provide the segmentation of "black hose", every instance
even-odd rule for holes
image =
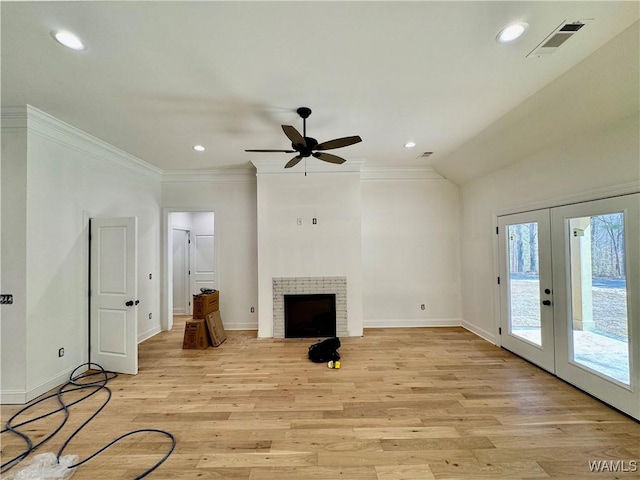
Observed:
[[[4,463],[0,467],[0,473],[4,473],[15,466],[32,452],[56,435],[65,425],[69,417],[69,408],[85,400],[104,389],[107,393],[107,398],[99,408],[68,437],[59,450],[56,457],[58,464],[65,449],[75,436],[105,408],[112,396],[112,392],[106,385],[110,379],[117,377],[117,373],[104,370],[100,365],[91,362],[82,364],[75,368],[70,375],[70,380],[59,388],[57,392],[44,397],[28,405],[17,412],[7,421],[6,426],[0,433],[10,432],[22,438],[26,444],[26,448],[23,452]],[[85,459],[67,468],[75,468],[80,466],[92,459],[121,440],[132,435],[142,433],[158,433],[168,437],[172,443],[170,449],[158,462],[138,476],[134,480],[142,479],[159,467],[171,455],[176,445],[176,439],[171,433],[163,430],[150,428],[137,430],[126,433],[115,439]],[[65,417],[58,427],[38,443],[34,444],[28,435],[17,429],[19,428],[62,411]],[[37,405],[56,396],[60,407],[35,418],[13,425],[14,420]],[[92,391],[71,403],[66,404],[63,399],[65,394],[91,388]],[[88,382],[80,382],[94,376],[100,376],[100,379]],[[87,373],[92,367],[97,367],[99,371]],[[87,370],[77,375],[76,372],[86,366]]]

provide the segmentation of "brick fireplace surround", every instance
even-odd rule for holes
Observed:
[[[283,277],[279,278],[273,278],[273,336],[276,338],[284,338],[284,295],[297,294],[336,294],[336,334],[338,337],[343,336],[348,336],[347,319],[347,282],[346,277]]]

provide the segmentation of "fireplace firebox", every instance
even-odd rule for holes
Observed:
[[[336,294],[286,294],[284,297],[284,316],[285,338],[336,337]]]

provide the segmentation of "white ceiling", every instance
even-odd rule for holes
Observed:
[[[368,167],[420,167],[440,163],[470,140],[638,20],[638,2],[494,2],[280,2],[2,2],[0,9],[2,50],[2,107],[30,104],[164,170],[186,170],[248,167],[252,158],[282,158],[283,165],[293,154],[244,153],[244,148],[290,148],[279,125],[290,124],[303,129],[294,109],[303,105],[314,110],[307,123],[307,134],[321,142],[341,136],[360,135],[364,142],[332,153],[365,161]],[[525,58],[563,20],[594,19],[554,54],[541,58]],[[509,45],[500,45],[494,40],[500,28],[513,21],[527,21],[530,26],[524,37]],[[65,28],[81,36],[88,50],[74,53],[51,40],[50,31]],[[194,144],[204,144],[208,149],[201,154],[192,150]],[[409,139],[418,144],[413,150],[402,147]],[[418,158],[423,151],[436,152],[430,159]]]

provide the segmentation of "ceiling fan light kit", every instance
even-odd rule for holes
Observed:
[[[354,136],[344,137],[320,143],[314,138],[306,136],[306,119],[311,115],[312,111],[309,107],[301,107],[296,110],[298,114],[303,120],[303,132],[302,134],[294,127],[290,125],[282,125],[283,132],[291,142],[292,150],[249,149],[245,152],[268,152],[291,153],[298,153],[285,166],[285,168],[291,168],[296,165],[304,158],[312,156],[322,161],[334,164],[341,164],[347,161],[343,158],[323,151],[340,148],[352,145],[363,141],[359,136]]]

